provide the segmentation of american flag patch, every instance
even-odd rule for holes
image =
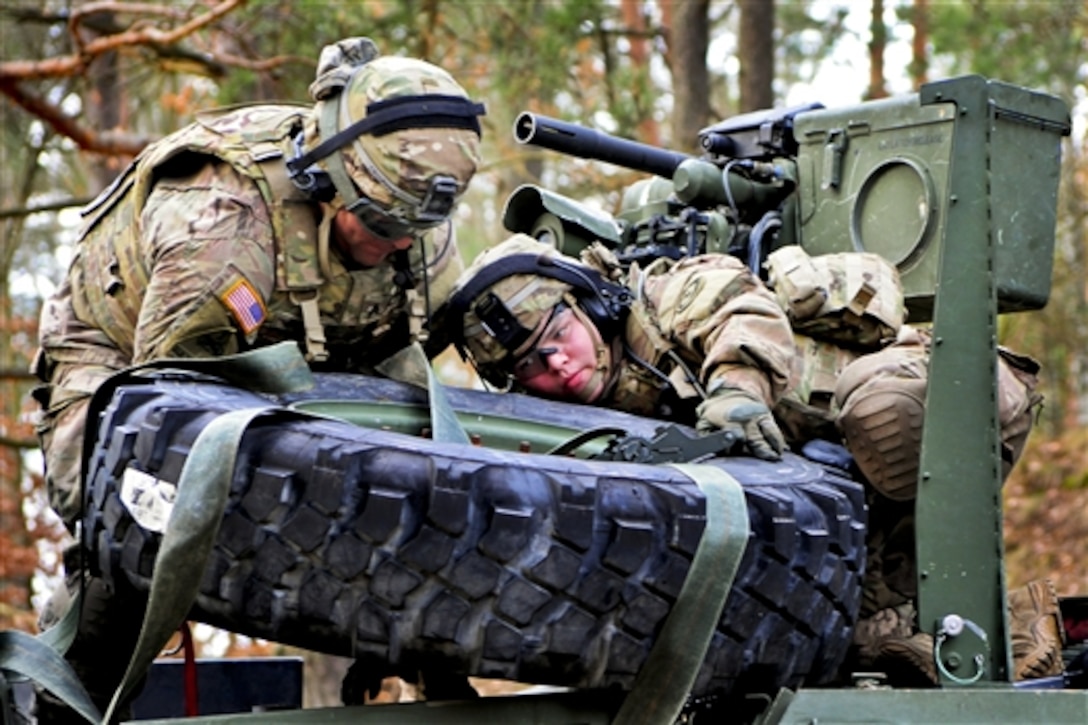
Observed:
[[[220,299],[231,312],[245,335],[249,334],[258,328],[264,321],[266,317],[266,311],[263,301],[254,288],[246,279],[242,278],[230,286],[224,294],[220,295]]]

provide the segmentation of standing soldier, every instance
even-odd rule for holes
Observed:
[[[82,441],[89,398],[107,377],[130,366],[167,357],[216,357],[283,341],[296,340],[314,369],[364,372],[410,342],[463,269],[449,218],[478,167],[482,108],[445,70],[416,59],[380,56],[369,38],[352,38],[324,48],[310,92],[316,105],[254,105],[212,113],[148,147],[84,213],[85,221],[67,277],[42,311],[36,373],[44,383],[35,394],[45,411],[40,428],[50,503],[73,533],[79,516]],[[115,595],[101,580],[83,582],[84,600],[79,633],[67,656],[98,706],[106,705],[122,675],[139,627],[133,627],[135,599]],[[65,598],[55,594],[42,617],[46,627],[66,608]],[[63,719],[54,702],[44,701],[43,722]]]
[[[875,255],[851,254],[811,258],[798,247],[786,247],[770,255],[768,264],[773,293],[732,256],[709,254],[675,260],[663,258],[625,273],[602,245],[590,245],[578,262],[525,235],[516,235],[482,254],[460,279],[439,319],[462,353],[490,383],[550,398],[598,405],[731,433],[731,451],[774,461],[788,445],[798,449],[815,438],[844,443],[865,481],[869,510],[868,559],[853,666],[885,669],[898,684],[923,685],[937,682],[932,636],[919,631],[915,620],[916,572],[914,561],[913,508],[920,451],[928,356],[928,335],[905,324],[902,292],[895,268]],[[1061,630],[1053,588],[1042,579],[1009,594],[1016,679],[1044,676],[1061,672]],[[1035,362],[1001,348],[998,369],[1002,454],[1006,474],[1022,451],[1038,404]]]

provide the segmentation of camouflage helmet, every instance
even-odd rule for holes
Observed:
[[[516,234],[482,253],[456,283],[454,291],[440,316],[463,356],[470,357],[484,379],[502,386],[513,371],[513,363],[534,348],[559,304],[565,303],[590,332],[596,350],[602,379],[607,378],[614,355],[612,349],[620,340],[619,334],[633,298],[627,287],[608,280],[593,265],[567,257],[549,244],[538,241],[525,234]]]
[[[472,102],[463,88],[445,70],[419,59],[378,55],[373,43],[365,38],[352,38],[324,48],[311,94],[317,102],[315,116],[305,134],[306,151],[288,164],[294,176],[326,176],[345,207],[355,212],[372,230],[386,237],[401,236],[445,222],[474,175],[479,162],[480,128],[477,117],[486,113],[482,104]]]
[[[560,259],[560,254],[553,246],[536,240],[526,234],[515,234],[499,244],[482,252],[456,282],[452,300],[463,300],[464,312],[460,320],[451,320],[450,324],[461,325],[463,337],[459,345],[472,359],[478,367],[495,369],[510,356],[515,358],[529,349],[553,310],[572,289],[572,285],[559,280],[535,274],[511,274],[482,289],[474,290],[474,283],[481,271],[504,258],[516,254],[531,254]],[[504,342],[502,333],[480,319],[482,311],[481,303],[492,296],[508,309],[520,327],[533,333],[509,350]],[[471,299],[464,299],[467,292]]]

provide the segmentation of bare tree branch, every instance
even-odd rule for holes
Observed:
[[[254,60],[221,52],[215,55],[215,59],[225,65],[255,71],[268,71],[290,63],[302,63],[316,68],[317,63],[315,59],[291,55],[283,55],[265,59]]]
[[[32,206],[4,209],[0,209],[0,219],[17,218],[23,218],[38,213],[56,212],[65,209],[82,207],[93,201],[93,197],[88,197],[84,198],[71,198],[48,203],[38,204]]]
[[[146,3],[114,2],[94,2],[78,7],[67,19],[69,33],[77,51],[61,57],[0,62],[0,94],[43,122],[57,134],[70,139],[83,151],[105,155],[134,156],[153,139],[116,129],[94,130],[65,113],[58,105],[31,91],[24,83],[59,77],[73,77],[84,73],[95,59],[110,52],[138,47],[147,48],[168,68],[217,78],[224,76],[226,67],[235,67],[263,73],[284,65],[302,63],[313,67],[315,60],[292,55],[284,55],[263,59],[250,59],[218,50],[214,52],[183,47],[179,42],[212,24],[240,5],[246,0],[221,0],[206,12],[190,19],[187,13],[177,8]],[[176,27],[165,29],[150,24],[155,16],[182,23]],[[126,27],[118,24],[113,17],[121,14],[139,18]],[[34,19],[45,20],[45,15]]]
[[[77,30],[79,17],[87,15],[88,8],[94,8],[96,12],[104,12],[113,7],[137,8],[143,5],[103,2],[87,6],[73,16],[70,27],[80,52],[68,56],[32,61],[12,61],[0,63],[0,87],[6,94],[10,81],[21,80],[38,80],[51,77],[75,75],[81,73],[95,57],[123,47],[169,45],[216,21],[246,0],[224,0],[207,12],[175,28],[165,31],[155,27],[138,24],[125,31],[97,38],[84,45]],[[146,6],[150,8],[161,12],[161,8]]]
[[[39,441],[34,438],[15,438],[7,436],[0,436],[0,446],[11,448],[29,450],[39,448]]]
[[[16,82],[0,77],[0,91],[18,105],[50,126],[56,133],[69,138],[83,150],[110,155],[121,155],[134,156],[150,142],[151,138],[109,130],[98,132],[85,128],[74,119],[63,114],[59,108],[23,91]]]
[[[5,368],[0,368],[0,380],[15,381],[37,381],[38,379],[35,375],[28,370]]]

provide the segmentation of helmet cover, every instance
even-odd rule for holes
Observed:
[[[464,193],[480,161],[480,137],[475,131],[464,128],[425,127],[404,129],[381,135],[364,133],[340,151],[349,175],[362,194],[392,216],[409,221],[416,217],[416,211],[427,195],[432,179],[439,174],[451,177],[456,183],[456,198]],[[421,60],[392,56],[376,57],[357,69],[341,93],[337,118],[337,130],[342,130],[366,117],[371,104],[401,97],[435,95],[467,98],[466,92],[445,70]]]

